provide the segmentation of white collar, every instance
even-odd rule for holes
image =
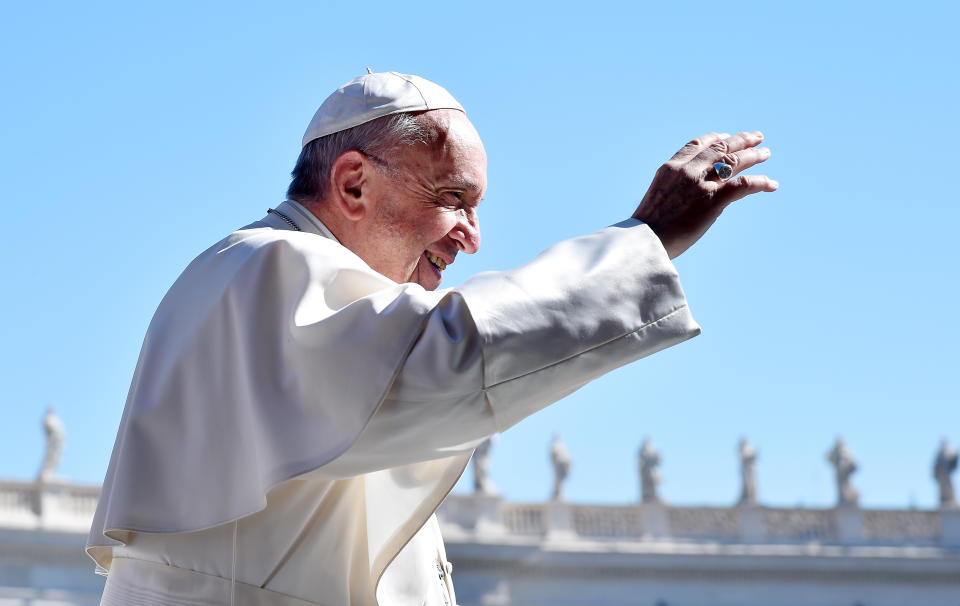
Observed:
[[[276,207],[276,211],[292,220],[301,231],[323,236],[339,243],[339,241],[324,223],[311,212],[299,203],[293,200],[286,200]]]

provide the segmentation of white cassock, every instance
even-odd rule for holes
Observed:
[[[337,241],[313,215],[296,203],[285,202],[277,209],[298,224],[299,233],[274,214],[232,234],[194,259],[164,298],[148,327],[86,549],[102,572],[109,571],[102,604],[325,606],[444,606],[455,601],[434,511],[457,481],[476,445],[606,372],[698,334],[675,271],[656,235],[645,225],[633,220],[555,245],[516,270],[478,274],[457,288],[430,292],[415,284],[398,284],[377,273]]]

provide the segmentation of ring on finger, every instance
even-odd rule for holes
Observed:
[[[716,175],[721,181],[725,181],[729,179],[733,174],[733,168],[731,165],[724,162],[717,162],[713,165],[713,169]]]

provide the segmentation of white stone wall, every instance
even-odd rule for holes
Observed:
[[[496,605],[529,606],[596,606],[632,604],[656,606],[954,606],[960,604],[960,517],[957,511],[863,510],[853,507],[814,510],[769,508],[757,506],[724,508],[668,506],[658,503],[623,506],[588,506],[559,503],[516,504],[503,502],[493,496],[450,496],[439,511],[459,602],[464,606]]]
[[[99,494],[99,487],[74,485],[66,482],[0,482],[0,606],[97,606],[103,589],[104,578],[95,574],[92,560],[84,552],[84,546]]]
[[[960,606],[960,510],[933,511],[860,509],[855,507],[824,509],[784,509],[761,507],[676,507],[657,503],[617,506],[506,502],[497,497],[451,495],[439,511],[459,601],[463,606],[603,606],[608,605],[691,606]],[[104,584],[82,549],[100,490],[95,486],[79,486],[63,482],[0,482],[0,606],[96,606]]]

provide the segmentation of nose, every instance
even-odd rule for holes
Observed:
[[[473,254],[478,251],[481,243],[481,235],[479,225],[479,220],[475,210],[461,210],[458,213],[458,221],[449,234],[455,240],[462,251],[468,254]]]

